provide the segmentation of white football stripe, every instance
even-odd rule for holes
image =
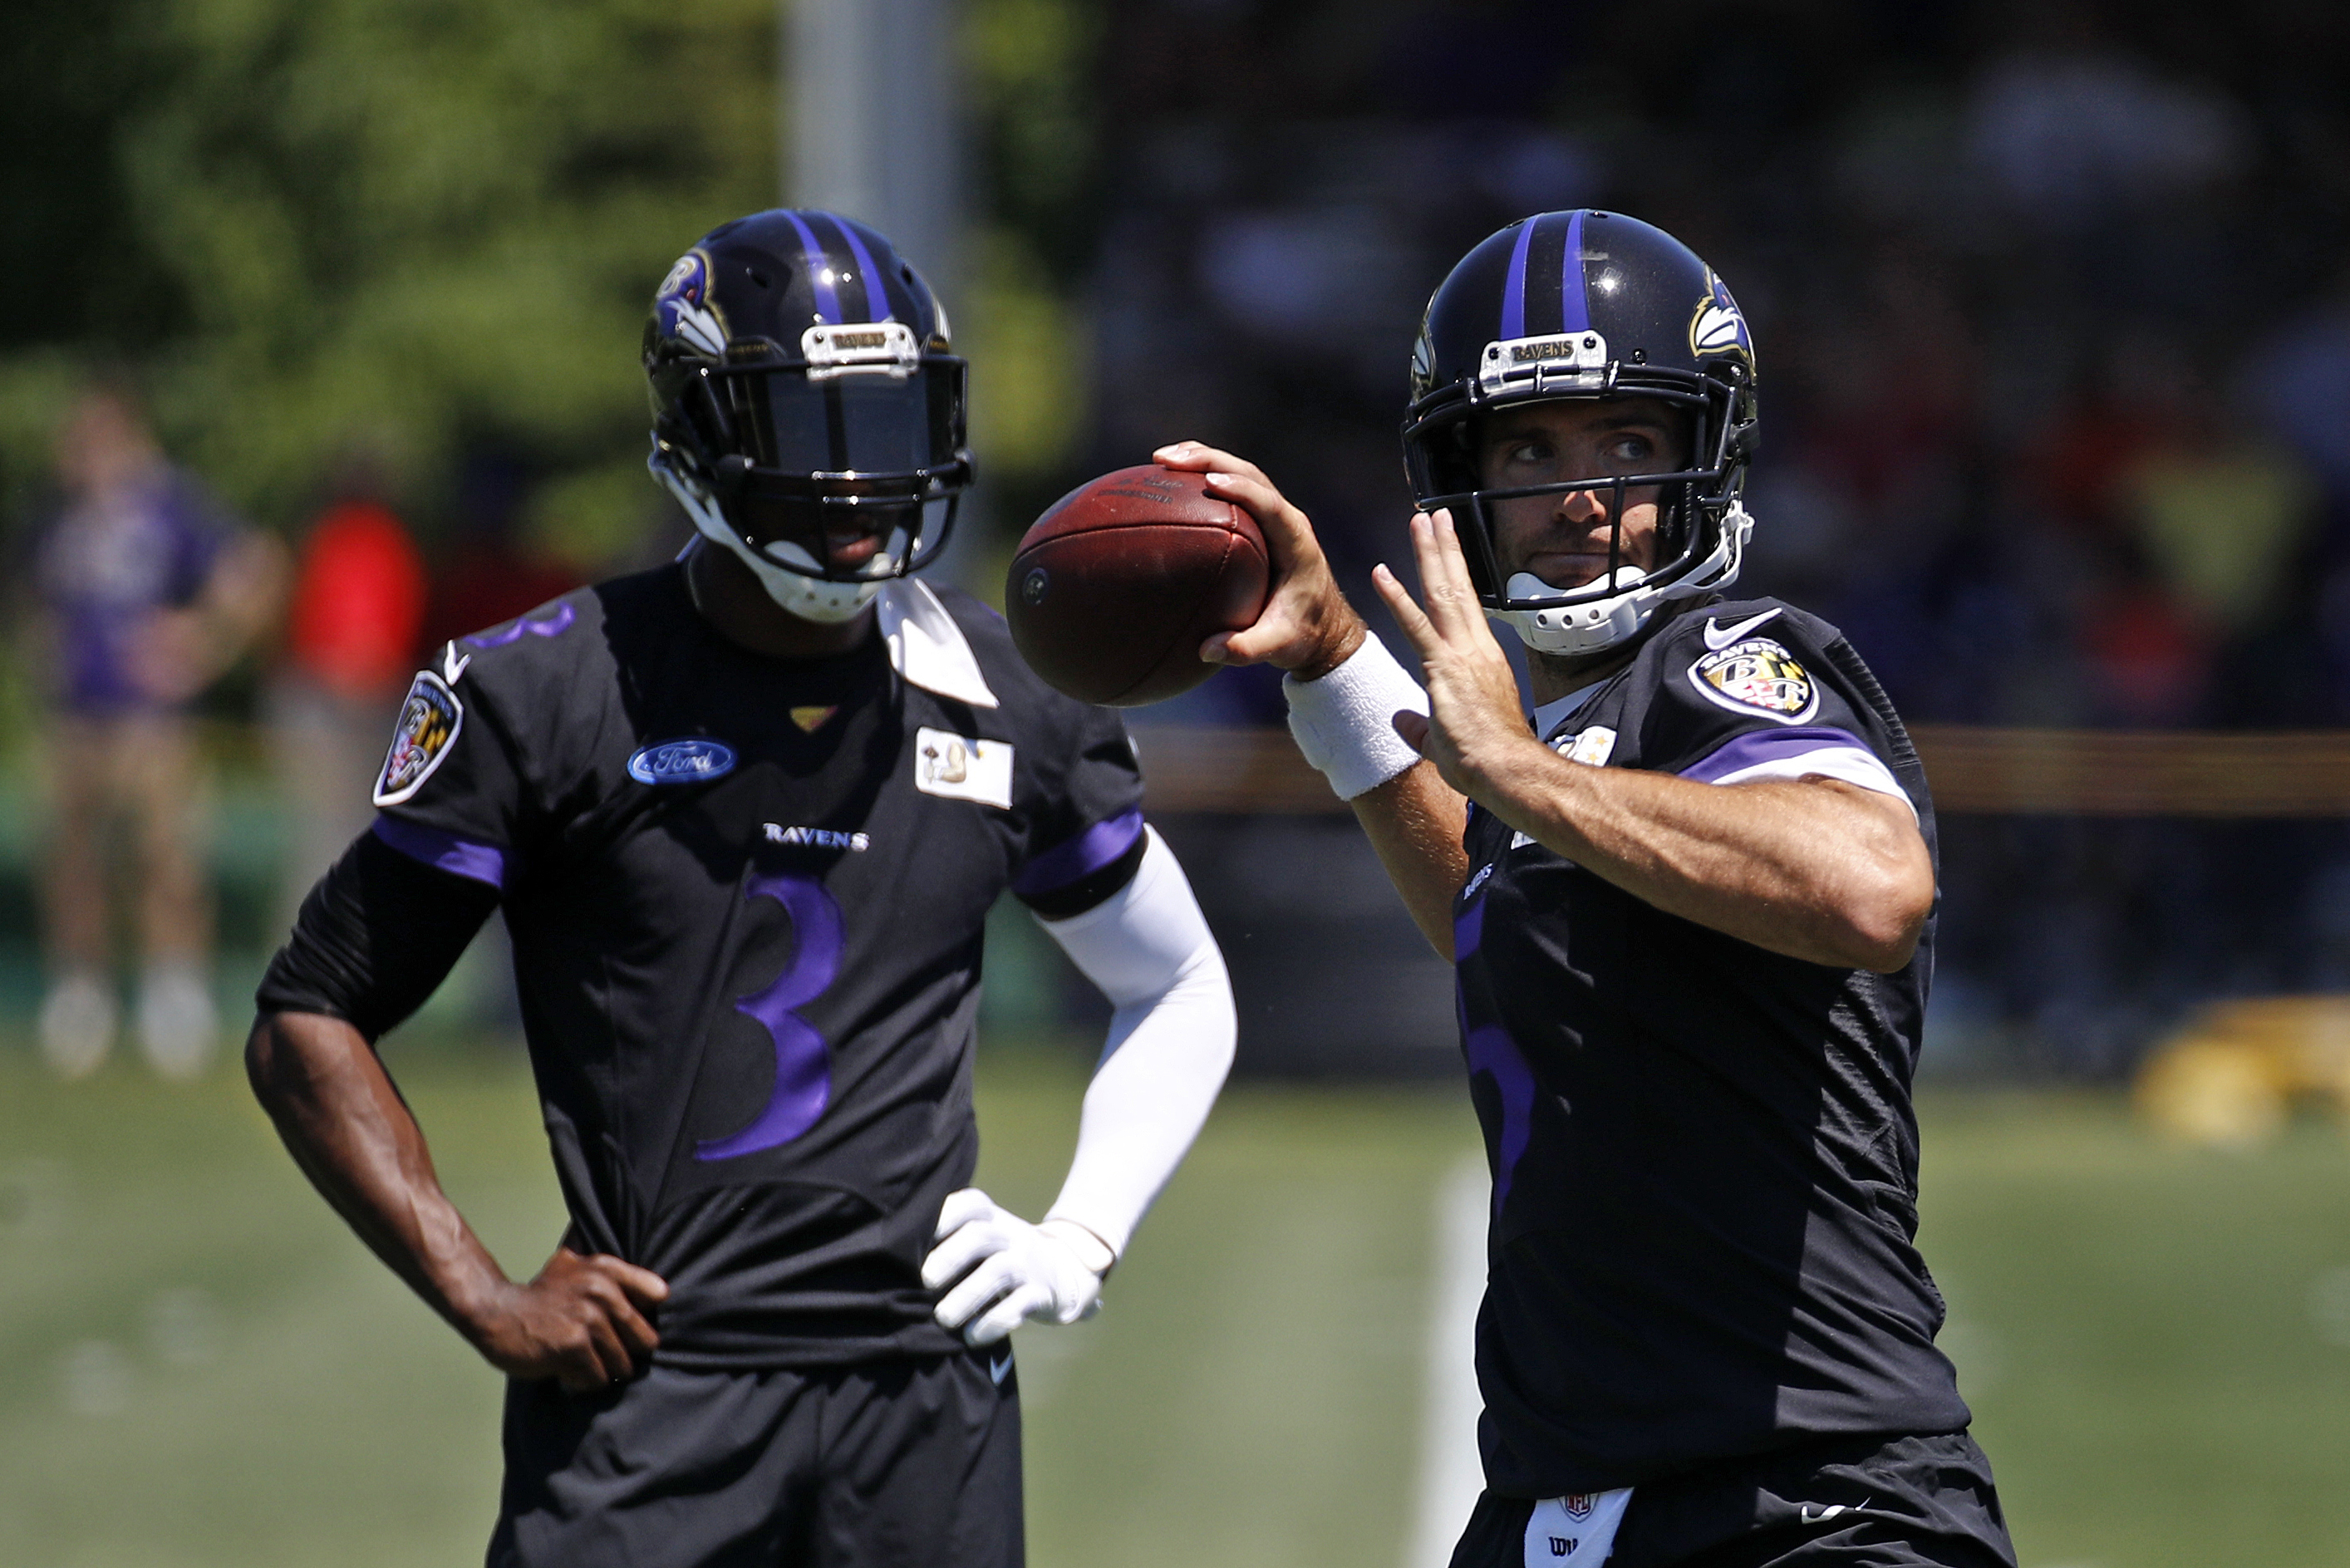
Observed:
[[[1474,1373],[1474,1328],[1486,1282],[1486,1232],[1493,1189],[1482,1155],[1464,1158],[1443,1180],[1433,1202],[1434,1264],[1424,1384],[1420,1474],[1416,1516],[1402,1568],[1444,1568],[1484,1486],[1475,1431],[1482,1407]]]

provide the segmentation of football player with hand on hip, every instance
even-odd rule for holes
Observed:
[[[1135,755],[1117,715],[1055,694],[1027,670],[992,610],[911,575],[937,556],[972,471],[964,442],[964,368],[931,288],[879,234],[827,212],[771,211],[721,226],[682,256],[657,290],[642,350],[654,408],[651,471],[688,512],[699,535],[678,563],[585,589],[448,646],[412,684],[373,797],[380,815],[312,893],[263,984],[246,1061],[256,1091],[302,1168],[373,1250],[510,1378],[494,1564],[650,1568],[747,1563],[1010,1566],[1023,1561],[1018,1386],[1008,1334],[1025,1319],[1067,1324],[1098,1309],[1103,1281],[1201,1126],[1232,1060],[1235,1020],[1224,966],[1178,863],[1143,818]],[[528,1046],[571,1226],[536,1279],[510,1281],[439,1188],[424,1140],[371,1046],[428,996],[494,908],[508,924]],[[970,1089],[984,920],[1008,888],[1115,1005],[1061,1195],[1035,1224],[971,1187],[978,1147]]]
[[[1210,639],[1202,657],[1281,666],[1299,746],[1351,804],[1421,930],[1456,967],[1465,1058],[1494,1182],[1477,1350],[1485,1489],[1454,1554],[1454,1565],[2013,1565],[1996,1492],[1937,1334],[1944,1305],[1915,1246],[1918,1144],[1911,1102],[1937,909],[1933,811],[1915,750],[1877,680],[1835,627],[1775,598],[1729,598],[1752,522],[1741,499],[1757,429],[1755,360],[1747,325],[1723,282],[1671,235],[1629,217],[1586,209],[1526,218],[1472,248],[1431,296],[1415,354],[1403,445],[1419,509],[1409,524],[1419,597],[1382,566],[1374,584],[1409,641],[1426,685],[1407,674],[1337,590],[1306,518],[1251,463],[1190,441],[1159,452],[1253,514],[1275,558],[1275,592],[1256,625]],[[1526,645],[1532,725],[1490,618]]]

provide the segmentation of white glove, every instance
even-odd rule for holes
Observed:
[[[936,1321],[975,1346],[1003,1339],[1024,1319],[1038,1318],[1066,1325],[1091,1315],[1100,1307],[1101,1275],[1113,1260],[1107,1245],[1070,1221],[1050,1220],[1034,1226],[1001,1208],[978,1189],[963,1189],[945,1199],[935,1233],[937,1243],[921,1268],[924,1285],[935,1291],[959,1279],[933,1310]],[[1099,1272],[1088,1260],[1099,1257]]]

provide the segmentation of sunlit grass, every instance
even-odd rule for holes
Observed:
[[[84,1085],[55,1085],[16,1047],[0,1049],[0,1563],[46,1568],[441,1564],[478,1561],[495,1505],[499,1382],[354,1241],[301,1180],[232,1075],[172,1089],[121,1064]],[[2263,1154],[2222,1158],[2158,1146],[2103,1096],[1966,1096],[1928,1101],[1925,1246],[1954,1305],[1950,1342],[2007,1496],[2024,1564],[2335,1564],[2350,1558],[2350,1146],[2329,1128],[2307,1126]],[[1434,1189],[1475,1137],[1458,1090],[1242,1088],[1228,1095],[1200,1148],[1112,1281],[1104,1315],[1075,1329],[1023,1331],[1033,1561],[1039,1564],[1397,1564],[1413,1511]],[[562,1223],[536,1111],[518,1058],[392,1052],[433,1142],[447,1183],[513,1270],[533,1267]],[[1060,1055],[1009,1053],[983,1064],[983,1182],[1030,1213],[1049,1200],[1073,1134],[1082,1069]]]

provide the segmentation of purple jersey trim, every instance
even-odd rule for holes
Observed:
[[[797,213],[785,210],[785,214],[797,233],[803,245],[803,260],[816,293],[819,317],[823,324],[837,326],[843,319],[836,290],[827,275],[830,269],[826,254],[813,231]]]
[[[1585,213],[1579,209],[1571,215],[1565,240],[1561,268],[1561,292],[1562,332],[1568,334],[1585,332],[1591,328],[1583,264],[1583,234]]]
[[[543,638],[552,638],[559,635],[572,625],[576,618],[574,607],[567,603],[558,605],[554,614],[540,621],[518,618],[503,628],[464,637],[461,640],[472,647],[484,650],[505,647],[518,641],[525,633]]]
[[[1011,883],[1014,893],[1024,898],[1036,898],[1063,888],[1106,867],[1128,851],[1144,828],[1143,813],[1135,806],[1113,817],[1094,824],[1074,837],[1031,858]]]
[[[390,847],[421,862],[503,891],[506,874],[506,855],[501,848],[463,841],[444,831],[380,813],[370,829],[376,837]]]
[[[1711,783],[1733,773],[1766,763],[1781,761],[1827,749],[1853,749],[1874,754],[1863,740],[1843,730],[1825,726],[1744,733],[1734,737],[1699,762],[1680,771],[1679,776],[1693,782]]]

